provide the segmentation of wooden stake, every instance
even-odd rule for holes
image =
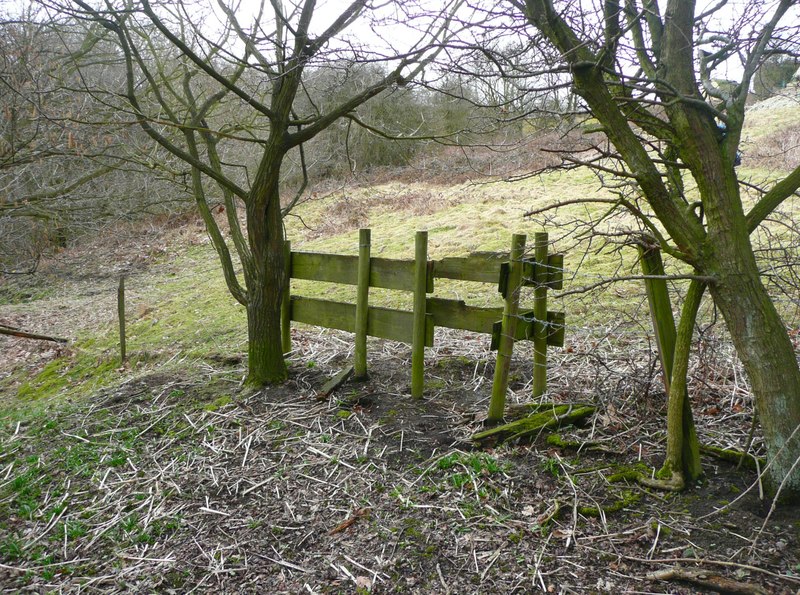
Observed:
[[[367,377],[367,349],[366,345],[368,320],[368,306],[369,290],[371,235],[370,229],[360,229],[359,236],[358,278],[355,327],[355,346],[354,375],[356,379],[362,379]]]
[[[503,420],[510,364],[513,347],[519,309],[519,301],[522,282],[523,259],[525,247],[526,236],[522,234],[513,234],[507,288],[502,321],[502,329],[498,349],[497,360],[493,382],[492,393],[487,420],[493,424]]]
[[[285,277],[285,286],[281,306],[281,326],[282,348],[284,354],[291,351],[291,293],[290,289],[292,264],[291,247],[291,242],[287,240],[284,247],[284,257],[286,274]]]
[[[549,276],[548,261],[548,233],[535,233],[535,266],[534,313],[535,323],[534,327],[533,386],[533,397],[539,397],[547,391],[547,337],[548,331],[547,324],[547,293]]]
[[[125,294],[124,275],[120,277],[117,296],[118,308],[119,329],[120,345],[120,358],[123,365],[126,361],[126,331],[125,308]]]
[[[413,315],[411,392],[413,397],[421,399],[424,389],[424,348],[426,327],[427,277],[428,266],[427,261],[427,244],[428,236],[427,231],[417,231],[415,240],[414,304]]]

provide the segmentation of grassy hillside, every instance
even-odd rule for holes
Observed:
[[[54,256],[36,277],[5,280],[0,289],[0,320],[12,325],[69,337],[72,341],[68,349],[59,350],[43,345],[20,346],[9,338],[0,338],[10,351],[0,364],[0,389],[7,404],[45,402],[54,397],[81,399],[98,389],[155,368],[178,369],[216,357],[240,356],[246,351],[245,312],[227,293],[214,252],[196,218],[111,229],[101,239]],[[649,325],[641,281],[604,285],[590,294],[571,293],[611,277],[639,274],[635,249],[618,244],[619,232],[637,228],[631,217],[615,216],[592,229],[610,235],[609,242],[586,235],[588,223],[603,218],[609,205],[573,204],[530,220],[524,213],[556,202],[612,196],[589,171],[576,171],[511,182],[480,180],[455,184],[389,181],[372,185],[350,182],[324,196],[314,196],[287,219],[287,234],[295,250],[356,254],[358,227],[372,228],[373,255],[396,258],[412,258],[415,230],[429,231],[429,257],[435,259],[478,251],[507,250],[513,233],[549,232],[553,251],[565,252],[565,298],[551,300],[551,308],[567,312],[568,336],[612,328],[645,336]],[[800,124],[800,114],[784,96],[751,109],[745,138],[758,140],[763,147]],[[118,275],[128,273],[128,328],[130,363],[121,368],[116,350],[115,291]],[[484,284],[437,281],[436,296],[461,299],[476,305],[500,305],[496,290]],[[307,296],[353,301],[354,287],[294,281],[293,292]],[[776,178],[781,173],[746,154],[739,176],[757,182]],[[372,291],[374,304],[410,308],[412,296],[403,292]],[[756,240],[765,248],[781,238],[791,239],[791,231],[776,223]],[[780,306],[789,317],[797,316],[797,304],[778,292]],[[799,211],[797,199],[783,206],[789,216]]]

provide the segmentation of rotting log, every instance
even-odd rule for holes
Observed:
[[[472,440],[476,443],[483,446],[502,443],[507,441],[536,438],[543,430],[578,423],[590,416],[597,410],[595,406],[583,404],[552,404],[549,409],[540,411],[526,417],[479,432],[473,435]]]

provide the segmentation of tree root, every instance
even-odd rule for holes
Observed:
[[[643,495],[639,492],[629,491],[625,491],[619,499],[605,506],[577,506],[577,512],[585,517],[599,518],[604,515],[614,513],[619,511],[630,505],[637,503]]]
[[[676,567],[647,574],[644,578],[651,581],[681,581],[686,582],[721,593],[728,593],[736,595],[767,595],[767,591],[758,585],[736,581],[721,575],[698,569],[689,569]]]
[[[513,440],[530,439],[537,437],[544,429],[558,427],[569,424],[575,424],[596,412],[596,407],[583,404],[550,404],[546,406],[536,406],[540,411],[523,418],[476,433],[472,438],[474,442],[482,446],[494,445]]]
[[[636,481],[643,486],[663,491],[679,492],[685,490],[686,483],[682,473],[676,471],[672,471],[669,476],[652,478],[642,474],[640,474],[636,477]]]
[[[564,449],[571,449],[579,451],[587,451],[600,452],[617,455],[623,455],[623,451],[618,450],[604,446],[601,442],[595,441],[582,441],[568,440],[564,439],[562,435],[558,433],[550,433],[546,440],[548,445]]]

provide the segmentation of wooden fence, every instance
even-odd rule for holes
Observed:
[[[508,367],[515,340],[530,340],[534,341],[534,397],[546,392],[546,362],[547,346],[563,346],[565,313],[547,311],[547,289],[561,289],[563,281],[563,254],[549,254],[547,233],[536,233],[533,259],[525,257],[525,235],[514,235],[511,253],[474,253],[465,257],[455,257],[432,261],[427,259],[427,231],[416,232],[414,260],[371,257],[371,235],[369,229],[361,229],[359,236],[359,256],[291,251],[287,241],[288,272],[289,278],[357,285],[356,304],[291,295],[289,282],[283,301],[283,347],[286,352],[291,350],[289,327],[293,321],[356,333],[354,372],[356,377],[365,377],[367,372],[366,336],[371,336],[408,343],[412,346],[411,393],[420,398],[424,387],[424,346],[433,347],[434,327],[443,327],[492,335],[492,349],[498,349],[498,360],[493,386],[493,402],[496,410],[498,398],[504,401],[508,380]],[[469,306],[462,301],[426,296],[434,291],[435,279],[451,279],[495,284],[504,299],[504,307],[492,308]],[[368,305],[370,287],[414,292],[413,312]],[[532,285],[534,292],[533,311],[519,311],[521,288]],[[502,406],[499,416],[494,412],[495,419],[502,419]]]

